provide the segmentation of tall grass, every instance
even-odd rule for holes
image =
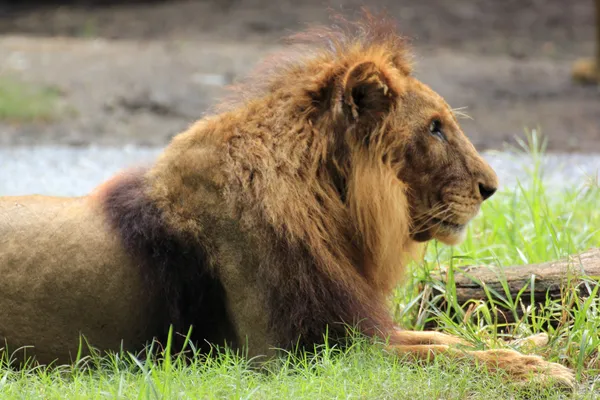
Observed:
[[[593,247],[600,247],[600,214],[598,210],[600,190],[597,180],[555,192],[544,186],[541,158],[544,143],[532,134],[517,155],[530,157],[534,160],[529,176],[512,187],[505,187],[482,207],[481,213],[471,225],[464,243],[452,249],[432,242],[423,261],[412,265],[405,287],[398,289],[393,301],[396,320],[407,328],[421,329],[431,319],[444,330],[491,347],[503,345],[498,341],[506,336],[519,337],[546,331],[551,339],[547,347],[534,350],[538,354],[576,369],[580,387],[574,397],[594,399],[600,397],[600,303],[598,284],[591,278],[585,283],[588,296],[578,297],[575,284],[566,283],[561,299],[547,301],[540,307],[530,307],[519,314],[520,302],[505,290],[501,293],[488,292],[488,301],[474,301],[462,307],[457,304],[452,274],[458,266],[483,264],[507,267],[520,264],[552,260]],[[265,372],[252,369],[247,360],[225,349],[216,349],[213,355],[205,356],[197,355],[191,343],[189,356],[171,356],[169,347],[155,351],[156,356],[144,360],[134,355],[121,353],[103,357],[96,355],[82,359],[73,365],[57,368],[27,368],[16,370],[8,367],[8,358],[0,362],[0,399],[33,398],[56,399],[79,398],[182,399],[193,398],[294,398],[460,399],[519,398],[564,398],[570,395],[534,385],[523,386],[510,383],[501,377],[443,357],[426,366],[402,361],[357,338],[348,349],[323,346],[316,354],[291,355],[268,362]],[[502,326],[504,334],[500,334],[494,305],[499,303],[511,309],[517,318],[515,322]],[[443,267],[450,278],[444,284],[434,273]],[[434,296],[442,296],[451,307],[441,310]],[[551,325],[545,322],[559,321]]]

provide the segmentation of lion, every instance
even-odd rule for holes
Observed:
[[[190,339],[203,351],[220,344],[245,351],[248,357],[265,360],[296,347],[310,350],[327,339],[343,341],[350,325],[397,356],[428,360],[440,353],[481,363],[494,370],[503,370],[520,382],[531,376],[572,386],[575,377],[567,367],[512,350],[475,350],[460,338],[435,331],[408,331],[396,326],[386,303],[393,289],[401,283],[406,264],[423,255],[423,245],[433,239],[452,246],[462,241],[467,226],[498,187],[497,176],[461,130],[455,113],[439,94],[413,76],[409,40],[398,34],[394,20],[366,12],[354,22],[338,17],[334,27],[314,27],[292,36],[288,49],[266,60],[210,112],[174,138],[150,166],[123,171],[80,198],[34,196],[0,198],[0,337],[11,349],[22,348],[40,364],[71,362],[78,352],[81,334],[95,349],[137,351],[155,339],[163,344],[171,330],[184,336],[192,326]]]

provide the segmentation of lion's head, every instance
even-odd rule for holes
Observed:
[[[398,35],[393,21],[365,12],[365,17],[353,23],[337,17],[338,23],[331,28],[315,28],[293,36],[288,50],[269,58],[249,78],[249,84],[239,84],[235,99],[220,104],[235,109],[230,115],[244,122],[244,135],[235,135],[235,151],[228,150],[236,183],[252,179],[245,187],[253,187],[254,200],[245,191],[243,202],[257,202],[267,215],[266,220],[284,227],[286,237],[302,239],[325,265],[363,264],[363,272],[378,287],[392,288],[403,269],[402,253],[413,257],[416,243],[436,239],[448,244],[456,244],[462,239],[466,224],[477,214],[482,202],[493,194],[497,187],[497,176],[481,157],[460,128],[455,113],[442,97],[412,75],[409,47],[404,38]]]
[[[325,51],[301,68],[314,69],[312,77],[313,90],[307,90],[312,103],[306,106],[306,112],[314,115],[315,124],[325,130],[334,128],[334,138],[343,138],[336,162],[343,166],[340,170],[346,181],[349,196],[358,199],[355,206],[364,210],[355,216],[365,221],[360,230],[368,236],[369,224],[392,228],[384,220],[401,224],[403,216],[400,208],[384,203],[393,199],[402,203],[400,191],[405,195],[408,205],[408,216],[411,222],[410,237],[418,242],[436,239],[451,245],[459,243],[463,239],[466,226],[477,214],[483,201],[491,197],[497,189],[498,181],[495,172],[483,159],[463,132],[457,120],[458,115],[439,94],[413,76],[409,60],[410,52],[405,39],[396,33],[394,22],[382,16],[376,17],[365,11],[365,17],[357,23],[339,19],[340,24],[331,29],[317,29],[296,36],[301,42],[313,45],[316,40],[324,45]],[[402,217],[396,219],[391,215],[391,211]],[[393,175],[397,182],[388,182]],[[368,181],[377,181],[372,187]]]
[[[494,170],[482,158],[460,128],[455,114],[441,97],[424,84],[411,77],[406,77],[404,91],[399,93],[396,100],[396,108],[393,118],[395,125],[402,128],[389,133],[402,135],[403,139],[394,150],[398,176],[407,186],[413,224],[411,234],[416,241],[423,241],[434,238],[448,244],[455,244],[461,241],[466,226],[479,211],[481,203],[493,195],[499,185]]]
[[[396,68],[389,58],[374,54],[367,61],[361,60],[350,66],[340,78],[331,115],[332,119],[340,118],[345,144],[352,165],[348,167],[351,176],[366,165],[370,167],[369,175],[360,175],[351,193],[364,197],[358,206],[363,207],[368,202],[366,198],[385,188],[386,171],[391,172],[398,182],[398,188],[402,187],[408,201],[409,215],[411,221],[410,236],[418,242],[437,239],[447,244],[457,244],[462,240],[467,225],[477,214],[481,204],[495,193],[498,185],[496,173],[482,158],[461,129],[455,113],[438,93],[412,76],[404,64]],[[378,181],[379,188],[372,187],[365,192],[369,179]],[[369,52],[364,52],[360,57],[369,56]],[[366,217],[373,219],[373,213]],[[381,215],[389,219],[390,215]]]

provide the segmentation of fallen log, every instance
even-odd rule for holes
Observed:
[[[566,287],[575,288],[577,295],[581,297],[588,297],[591,289],[600,282],[600,247],[556,261],[518,266],[502,267],[474,266],[455,268],[453,276],[447,270],[438,274],[437,277],[445,286],[449,280],[454,279],[456,290],[456,303],[464,309],[467,303],[473,300],[479,300],[484,301],[493,306],[498,313],[498,324],[515,322],[515,316],[510,308],[501,299],[510,296],[512,300],[518,298],[517,316],[522,317],[524,309],[531,305],[539,306],[546,303],[547,298],[555,300],[563,297]],[[432,287],[433,301],[437,308],[445,311],[453,301],[450,293],[443,293]],[[432,322],[428,322],[426,329],[436,325]],[[591,285],[583,285],[584,281],[591,282]],[[490,297],[495,300],[490,302]]]

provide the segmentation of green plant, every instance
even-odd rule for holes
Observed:
[[[11,122],[24,122],[49,121],[56,117],[58,112],[58,104],[61,94],[59,90],[50,86],[39,86],[33,85],[12,77],[0,76],[0,120]]]

